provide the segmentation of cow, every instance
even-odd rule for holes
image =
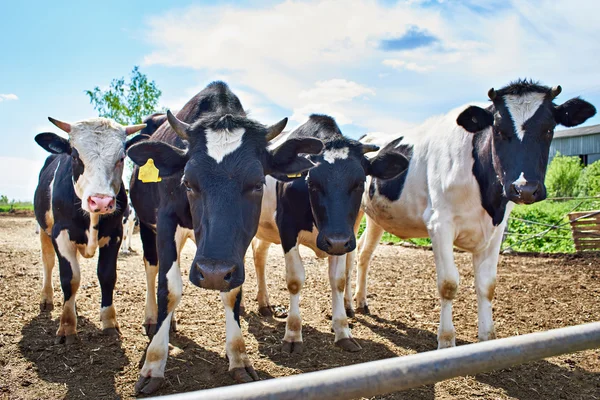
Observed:
[[[312,249],[317,257],[329,259],[329,279],[332,292],[332,321],[336,345],[347,351],[358,351],[362,348],[352,337],[348,322],[343,298],[346,286],[346,254],[353,251],[356,245],[355,234],[359,221],[358,217],[366,176],[373,176],[384,180],[399,175],[409,164],[403,155],[394,153],[382,155],[369,160],[363,154],[378,150],[377,146],[365,145],[344,136],[333,118],[326,115],[311,115],[307,121],[291,133],[287,139],[314,138],[321,140],[325,146],[322,154],[306,156],[317,165],[297,178],[279,181],[268,177],[257,235],[253,242],[254,260],[257,273],[259,310],[264,315],[270,315],[270,307],[265,280],[265,263],[270,243],[281,244],[284,251],[287,287],[290,294],[290,304],[282,350],[289,353],[301,353],[303,349],[302,326],[299,307],[300,293],[305,280],[305,272],[298,246],[303,245]]]
[[[442,116],[432,118],[420,125],[397,136],[368,135],[361,141],[385,145],[378,155],[400,153],[410,159],[408,170],[396,178],[386,181],[374,178],[369,181],[369,189],[363,197],[362,208],[366,214],[367,225],[358,245],[358,269],[355,300],[359,311],[368,313],[366,283],[368,265],[384,230],[402,238],[431,237],[437,274],[437,288],[442,303],[437,337],[439,349],[455,346],[455,330],[452,320],[452,303],[458,293],[459,273],[454,261],[453,246],[472,253],[478,309],[478,338],[482,341],[496,338],[492,314],[492,305],[496,284],[497,266],[503,233],[513,204],[530,204],[544,200],[547,196],[544,181],[554,129],[559,124],[568,127],[579,125],[595,114],[595,106],[577,97],[558,106],[553,101],[561,92],[561,86],[551,88],[529,80],[518,80],[498,90],[490,89],[488,93],[491,104],[481,107],[473,105],[460,107]]]
[[[121,253],[125,254],[129,254],[132,249],[131,245],[131,241],[137,221],[137,216],[133,207],[129,201],[123,215],[123,239],[121,247]]]
[[[222,82],[213,82],[190,100],[176,116],[167,111],[168,124],[163,124],[149,140],[132,147],[128,152],[129,157],[139,166],[145,165],[151,157],[159,171],[161,182],[146,183],[136,180],[131,187],[131,198],[140,220],[140,228],[147,278],[147,296],[144,325],[151,339],[135,390],[139,393],[153,393],[162,385],[168,353],[169,332],[174,311],[182,296],[182,281],[180,271],[180,252],[187,238],[193,239],[198,247],[190,268],[189,279],[197,287],[220,291],[226,318],[226,351],[229,361],[229,372],[237,382],[247,382],[259,379],[247,355],[240,325],[241,286],[245,279],[244,255],[258,227],[266,174],[299,173],[315,165],[298,153],[319,153],[323,145],[318,139],[300,138],[287,141],[273,151],[267,151],[267,142],[281,133],[287,122],[287,118],[268,128],[248,118],[237,96]],[[155,286],[158,272],[158,287]]]
[[[122,179],[123,165],[127,147],[145,137],[139,136],[126,142],[126,137],[142,129],[145,125],[123,126],[108,118],[93,118],[72,124],[49,118],[52,123],[68,134],[69,140],[50,132],[39,133],[34,140],[51,154],[46,160],[40,174],[34,197],[34,209],[36,220],[40,227],[39,233],[44,271],[40,307],[42,312],[52,311],[53,307],[52,271],[58,255],[61,288],[65,297],[58,330],[56,334],[56,343],[72,344],[77,339],[77,323],[75,297],[80,283],[80,270],[77,253],[86,258],[93,257],[99,247],[98,267],[97,271],[102,295],[100,316],[103,332],[109,335],[119,335],[119,327],[113,302],[113,293],[117,276],[116,265],[118,253],[122,238],[122,214],[128,203]]]

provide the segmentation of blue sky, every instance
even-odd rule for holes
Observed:
[[[70,122],[96,116],[83,90],[108,85],[113,78],[127,75],[136,64],[163,90],[161,105],[176,110],[210,81],[223,78],[233,88],[253,117],[267,124],[287,116],[292,118],[289,127],[298,126],[312,111],[333,114],[346,134],[355,137],[370,131],[396,132],[464,103],[485,101],[488,88],[499,87],[519,77],[531,77],[551,86],[561,83],[563,91],[557,103],[579,95],[599,106],[600,102],[600,25],[596,24],[600,6],[596,1],[434,1],[379,1],[357,0],[350,3],[330,0],[265,2],[121,1],[97,2],[12,2],[3,5],[3,22],[0,26],[0,117],[3,122],[0,139],[0,193],[19,199],[31,199],[38,173],[46,154],[32,139],[41,131],[58,131],[46,121],[49,115]],[[586,124],[600,123],[598,116]]]

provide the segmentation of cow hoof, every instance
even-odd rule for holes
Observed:
[[[355,311],[356,311],[356,313],[367,315],[370,315],[370,311],[368,305],[363,306],[365,307],[357,307]]]
[[[166,379],[159,377],[145,377],[141,376],[135,385],[135,395],[143,394],[147,395],[152,394],[159,390],[163,385]]]
[[[170,328],[170,332],[177,332],[177,321],[174,319],[171,320]]]
[[[259,307],[259,314],[264,317],[273,317],[273,312],[270,306],[261,306],[263,307]]]
[[[238,383],[247,383],[260,380],[256,372],[252,366],[245,367],[241,367],[235,368],[229,371],[230,376]]]
[[[77,334],[73,334],[71,335],[61,336],[57,336],[55,339],[55,344],[60,344],[71,345],[77,342],[78,338]]]
[[[335,345],[339,347],[345,351],[352,352],[357,352],[361,350],[362,348],[355,339],[351,338],[343,338],[336,342],[335,341]]]
[[[303,342],[293,342],[283,341],[282,347],[282,351],[286,353],[293,354],[301,354],[303,351]]]
[[[148,323],[147,325],[146,323],[142,325],[144,326],[146,336],[150,337],[151,338],[156,334],[157,328],[157,324],[152,324]]]
[[[49,312],[53,310],[54,308],[54,307],[53,303],[44,301],[40,303],[40,311],[43,312]]]
[[[245,306],[241,305],[240,304],[239,311],[240,316],[245,316],[246,314]]]
[[[355,313],[354,309],[350,308],[346,308],[346,313],[347,317],[351,318],[355,317]]]
[[[107,328],[103,329],[103,335],[108,336],[114,337],[118,337],[120,336],[120,332],[119,328],[114,327],[116,328]]]

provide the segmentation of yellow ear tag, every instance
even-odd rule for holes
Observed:
[[[140,167],[139,170],[138,179],[144,183],[159,182],[162,180],[159,176],[159,171],[157,167],[156,167],[152,158],[149,158],[146,164]]]
[[[300,173],[296,173],[298,174],[287,174],[287,177],[290,178],[297,178],[302,176],[302,174]]]

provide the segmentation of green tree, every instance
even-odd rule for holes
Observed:
[[[596,161],[585,168],[582,173],[578,183],[578,187],[580,195],[595,196],[600,196],[600,161]]]
[[[562,156],[558,151],[556,155],[553,159],[548,168],[546,176],[545,183],[549,197],[572,197],[578,195],[578,184],[583,168],[579,157]]]
[[[130,81],[126,82],[124,77],[113,79],[108,90],[102,90],[97,86],[92,90],[85,90],[85,92],[90,99],[90,102],[101,117],[111,118],[124,125],[138,124],[142,122],[142,118],[153,113],[157,110],[159,99],[162,93],[158,88],[154,81],[149,81],[146,75],[140,72],[138,66],[135,66],[131,72]]]

